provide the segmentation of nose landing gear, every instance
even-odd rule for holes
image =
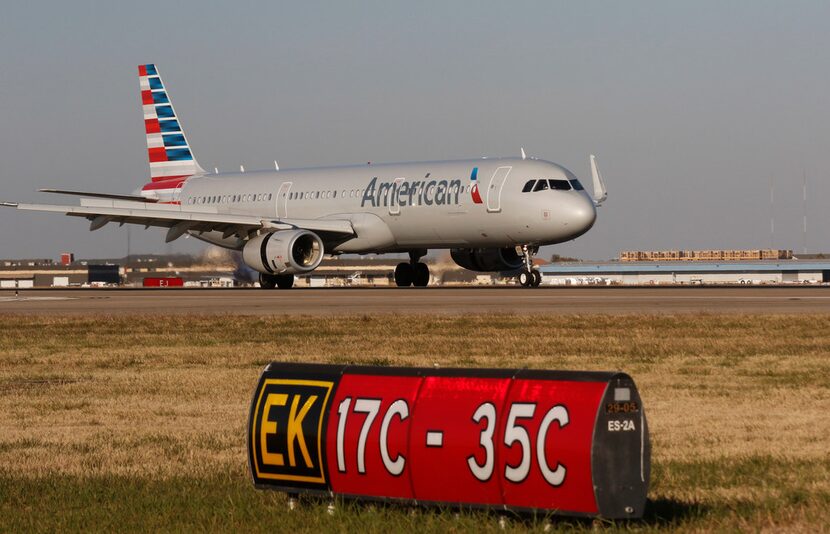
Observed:
[[[411,285],[417,287],[427,287],[430,277],[429,269],[426,264],[419,261],[428,251],[423,249],[409,251],[410,259],[409,263],[403,262],[397,265],[394,273],[395,282],[398,287],[407,287]]]
[[[541,274],[537,269],[533,268],[532,260],[539,248],[526,245],[522,245],[521,249],[524,257],[525,265],[522,271],[519,273],[518,278],[519,283],[524,287],[538,287],[541,283]]]

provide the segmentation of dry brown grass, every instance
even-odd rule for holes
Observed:
[[[161,480],[183,476],[209,478],[223,473],[246,480],[245,428],[249,399],[262,366],[273,360],[422,366],[426,365],[621,370],[632,375],[641,391],[651,431],[655,469],[653,498],[688,503],[731,503],[733,521],[703,525],[734,528],[779,525],[779,519],[758,517],[759,511],[741,511],[742,503],[806,499],[785,507],[797,515],[788,525],[816,525],[814,508],[823,509],[830,493],[830,316],[682,315],[678,316],[390,316],[255,318],[234,316],[104,317],[4,317],[0,330],[0,474],[23,481],[57,474],[85,478],[122,476]],[[827,510],[817,519],[830,520]]]

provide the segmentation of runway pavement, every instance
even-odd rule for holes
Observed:
[[[21,290],[17,298],[12,291],[0,291],[0,313],[56,315],[61,314],[213,314],[224,313],[262,315],[277,314],[327,314],[422,313],[462,314],[479,313],[576,313],[580,314],[665,313],[830,313],[830,287],[794,287],[736,287],[724,288],[702,287],[591,287],[569,288],[556,287],[529,289],[514,287],[485,288],[477,287],[433,288],[333,288],[278,290],[238,289],[108,289]]]

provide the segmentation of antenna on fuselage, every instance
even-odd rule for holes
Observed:
[[[277,160],[274,160],[275,170],[278,171],[280,170],[279,167]]]
[[[525,151],[523,147],[520,147],[521,155],[522,160],[526,160],[526,155]]]

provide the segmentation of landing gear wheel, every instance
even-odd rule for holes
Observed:
[[[395,283],[399,287],[407,287],[413,284],[414,270],[410,263],[399,263],[396,267],[394,274]]]
[[[293,287],[294,279],[294,274],[287,274],[285,275],[279,275],[275,276],[276,280],[276,284],[279,289],[290,289]]]
[[[541,283],[541,274],[533,266],[533,257],[538,250],[538,246],[522,245],[521,248],[525,266],[518,276],[519,283],[524,287],[538,287]]]
[[[259,277],[260,288],[265,289],[273,289],[277,284],[277,277],[272,275],[261,273],[260,272]]]
[[[414,264],[414,270],[413,285],[417,287],[425,287],[428,285],[430,278],[430,274],[428,266],[424,263],[419,262],[419,263]]]

